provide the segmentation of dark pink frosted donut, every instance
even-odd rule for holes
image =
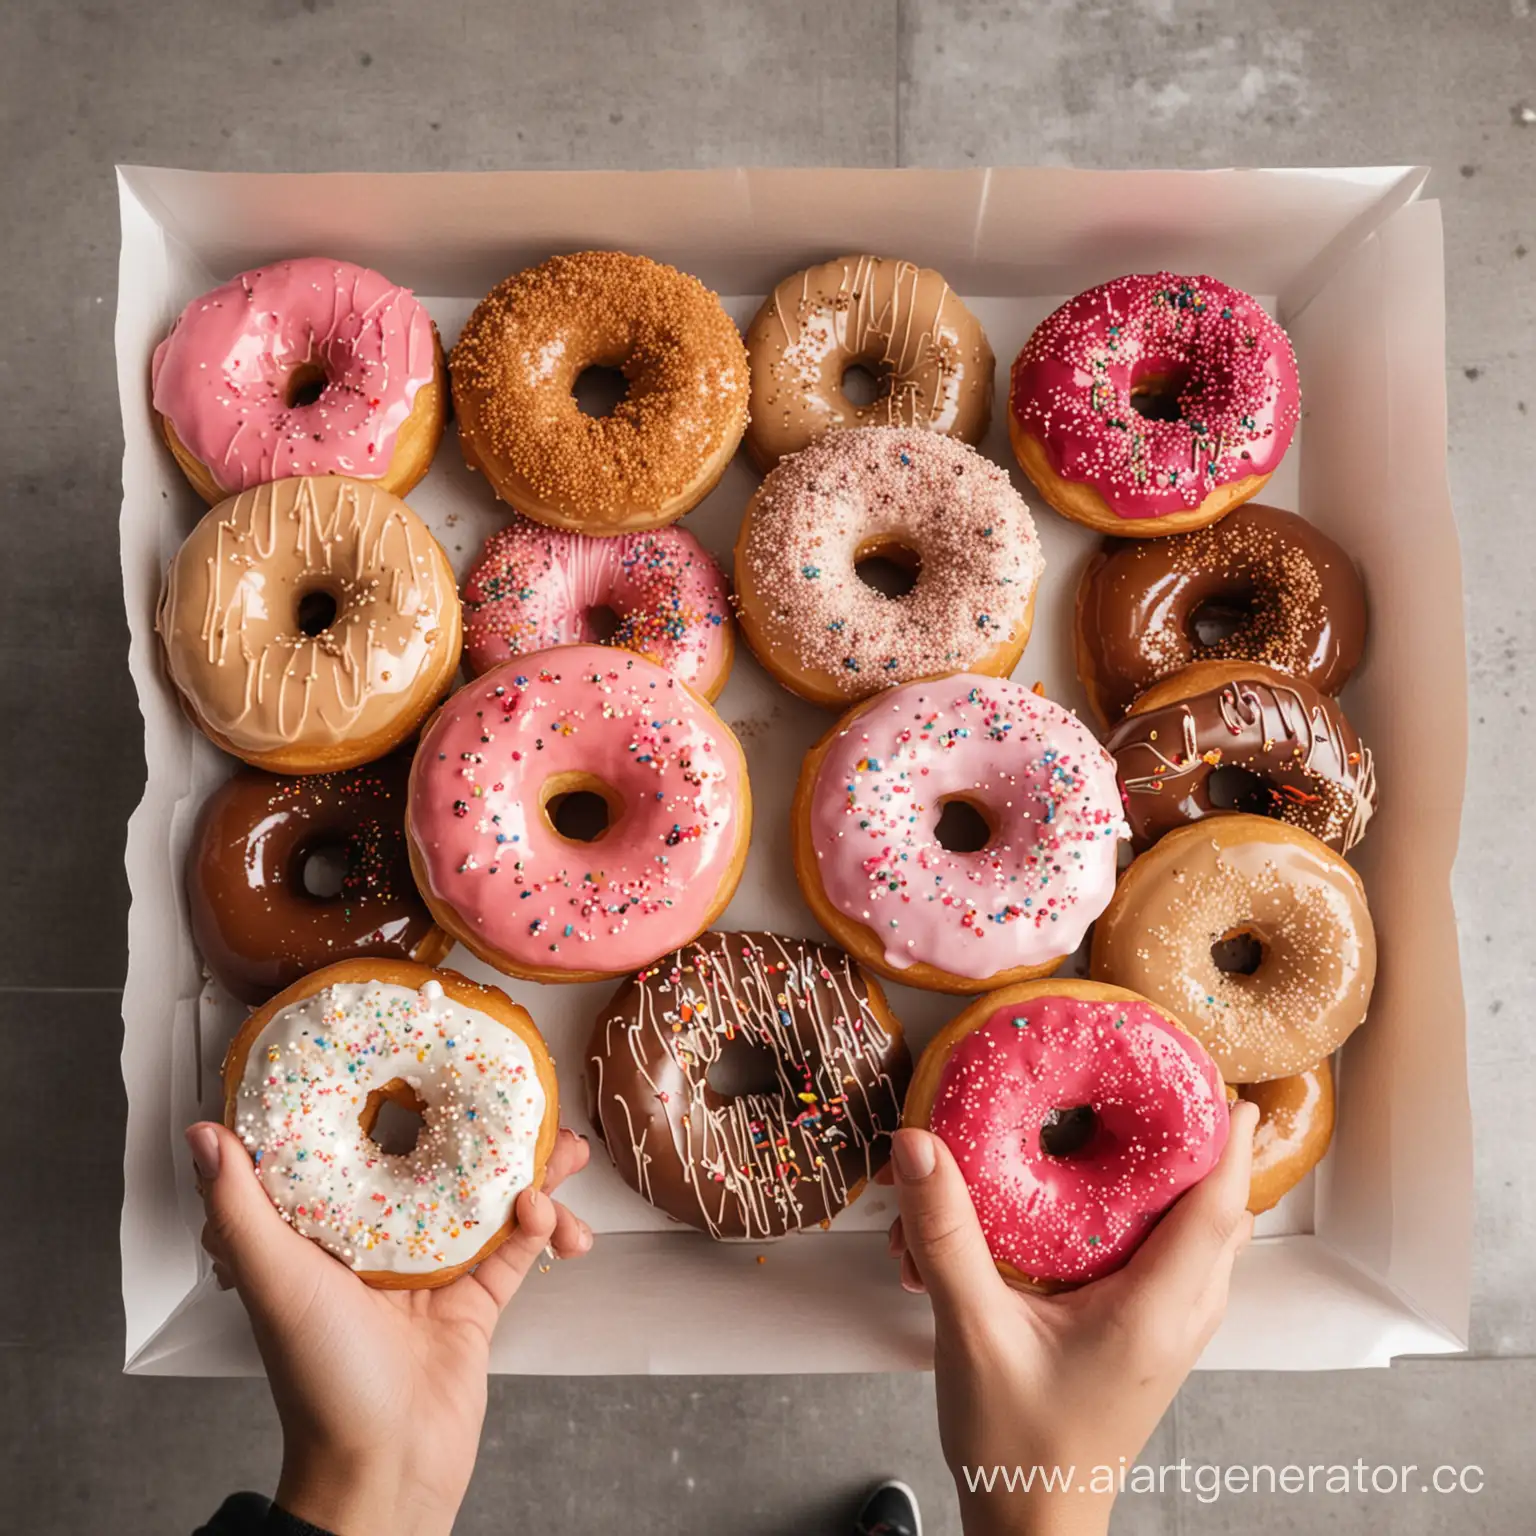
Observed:
[[[942,1069],[928,1125],[951,1149],[965,1178],[994,1259],[1036,1281],[1076,1285],[1109,1273],[1125,1262],[1164,1211],[1217,1163],[1227,1140],[1229,1121],[1225,1089],[1215,1065],[1195,1040],[1142,1000],[1095,1001],[1048,995],[1001,1007],[957,1043]],[[1042,1145],[1042,1130],[1062,1112],[1090,1108],[1094,1122],[1085,1145],[1069,1155],[1051,1155]]]

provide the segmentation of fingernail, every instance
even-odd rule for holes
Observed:
[[[905,1181],[912,1182],[923,1180],[932,1174],[936,1166],[936,1159],[929,1133],[908,1129],[896,1131],[892,1144],[893,1160],[898,1175]]]
[[[586,1253],[593,1245],[593,1233],[591,1228],[583,1221],[579,1226],[578,1243],[579,1250]]]
[[[221,1142],[214,1128],[207,1124],[198,1124],[186,1129],[185,1138],[190,1149],[197,1174],[205,1181],[212,1181],[218,1177],[221,1159]]]

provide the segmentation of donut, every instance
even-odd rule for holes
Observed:
[[[905,1126],[929,1130],[945,1142],[961,1170],[994,1261],[1005,1279],[1024,1290],[1055,1291],[1089,1282],[1121,1267],[1177,1198],[1211,1171],[1223,1152],[1229,1131],[1228,1095],[1213,1061],[1173,1015],[1132,991],[1086,981],[1047,980],[1006,987],[975,1000],[933,1039],[917,1063],[903,1118]]]
[[[1094,931],[1090,971],[1095,980],[1129,987],[1176,1014],[1214,1057],[1227,1083],[1244,1084],[1295,1075],[1329,1055],[1364,1021],[1375,979],[1377,942],[1360,877],[1336,854],[1306,831],[1267,818],[1233,813],[1172,830],[1131,864]],[[1223,968],[1245,958],[1232,950],[1246,947],[1252,970]]]
[[[1231,810],[1271,816],[1308,832],[1343,854],[1359,843],[1376,807],[1375,763],[1336,701],[1303,682],[1248,662],[1198,662],[1148,689],[1104,741],[1116,764],[1135,851],[1141,852],[1172,828]],[[1215,802],[1221,774],[1235,772],[1237,780],[1224,805]]]
[[[664,1213],[721,1240],[769,1240],[832,1221],[886,1161],[911,1073],[910,1055],[880,987],[836,947],[767,933],[709,932],[624,982],[597,1016],[586,1063],[591,1118],[624,1181]],[[749,1074],[761,1062],[762,1086],[729,1092],[709,1079],[733,1067]]]
[[[745,759],[733,733],[708,705],[656,662],[601,646],[569,646],[532,654],[492,669],[451,697],[425,729],[411,771],[406,830],[415,879],[437,923],[487,963],[511,975],[544,982],[585,982],[639,970],[694,938],[722,913],[740,879],[750,836],[751,802]],[[603,825],[570,828],[565,801],[579,795],[602,814]]]
[[[750,418],[745,444],[763,473],[831,430],[880,424],[937,431],[973,445],[980,443],[990,425],[995,359],[980,324],[938,272],[903,261],[853,254],[790,275],[768,294],[745,336],[751,377]],[[844,374],[856,366],[875,376],[880,390],[871,402],[856,405],[844,390]]]
[[[296,476],[337,474],[374,483],[402,497],[426,475],[443,433],[447,400],[442,353],[433,321],[413,294],[368,268],[331,259],[304,257],[245,272],[189,303],[152,356],[152,403],[160,433],[191,484],[210,505],[267,482]]]
[[[229,1047],[223,1070],[225,1124],[238,1134],[255,1161],[258,1178],[283,1218],[379,1289],[421,1289],[445,1285],[490,1255],[515,1230],[514,1199],[524,1188],[540,1186],[558,1131],[558,1091],[553,1062],[528,1013],[495,987],[479,985],[450,970],[378,959],[342,961],[289,986],[250,1016]],[[413,1149],[388,1152],[371,1136],[385,1101],[413,1111],[421,1120]]]
[[[718,696],[728,676],[734,652],[734,632],[725,577],[696,539],[679,527],[601,538],[555,530],[517,516],[509,525],[490,536],[464,585],[465,661],[474,675],[529,652],[570,644],[605,643],[648,656],[709,700]],[[604,638],[595,622],[604,612],[616,627]]]
[[[398,755],[344,773],[277,777],[249,768],[239,770],[216,789],[202,807],[186,861],[186,887],[193,940],[208,972],[237,1000],[254,1006],[324,965],[350,958],[401,959],[433,965],[445,958],[453,942],[435,924],[412,879],[403,831],[409,761]],[[305,864],[313,854],[326,849],[339,853],[345,870],[339,889],[329,896],[313,895],[305,886]]]
[[[1080,294],[1053,312],[1031,335],[1012,367],[1008,431],[1018,461],[1047,502],[1060,514],[1106,533],[1142,538],[1185,532],[1212,523],[1259,492],[1286,453],[1301,413],[1296,361],[1286,332],[1248,295],[1206,276],[1183,276],[1165,272],[1124,276]]]
[[[794,857],[799,886],[818,923],[862,964],[908,985],[945,992],[976,992],[1049,973],[1076,948],[1114,890],[1119,840],[1127,834],[1111,760],[1083,723],[1058,705],[1009,680],[962,674],[917,682],[875,696],[850,711],[806,756],[793,801]],[[972,851],[953,850],[939,839],[950,803],[960,801],[973,821]]]
[[[919,677],[958,670],[1004,676],[1016,665],[1029,636],[1043,559],[1031,515],[1003,470],[966,445],[937,433],[885,427],[830,434],[772,470],[748,506],[735,549],[737,603],[742,632],[761,664],[787,688],[816,703],[839,707]],[[915,585],[904,596],[892,597],[861,579],[858,567],[872,558],[890,559],[916,571]]]
[[[258,768],[289,774],[338,771],[378,759],[413,734],[455,677],[461,648],[460,605],[448,559],[428,529],[402,501],[375,485],[331,476],[286,479],[243,492],[207,511],[172,560],[155,619],[167,671],[190,717],[218,747]]]
[[[450,374],[463,454],[470,468],[484,473],[496,495],[536,521],[594,535],[638,531],[671,523],[701,501],[717,483],[742,439],[748,410],[748,366],[741,336],[716,296],[696,278],[643,257],[612,251],[587,251],[553,258],[501,282],[474,310],[450,356]],[[605,418],[585,414],[571,392],[579,376],[590,368],[620,369],[628,384],[627,394]]]
[[[1259,1106],[1260,1120],[1255,1131],[1248,1211],[1256,1215],[1274,1207],[1323,1158],[1331,1141],[1335,1119],[1335,1097],[1332,1067],[1326,1058],[1313,1067],[1292,1076],[1259,1083],[1242,1084],[1237,1091],[1240,1097]]]
[[[1338,694],[1360,661],[1367,629],[1366,593],[1353,562],[1336,543],[1299,515],[1249,502],[1208,528],[1156,541],[1111,540],[1089,560],[1079,587],[1076,609],[1076,661],[1078,674],[1100,720],[1117,721],[1139,693],[1199,659],[1254,662],[1299,678],[1326,695]],[[1198,622],[1208,615],[1232,622],[1231,632],[1205,643]]]

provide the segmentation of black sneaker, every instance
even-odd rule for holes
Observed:
[[[915,1494],[909,1486],[897,1480],[890,1480],[876,1487],[865,1501],[856,1519],[853,1536],[922,1536],[922,1521]]]

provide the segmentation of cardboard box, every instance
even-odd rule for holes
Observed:
[[[1467,1331],[1472,1201],[1463,1008],[1450,889],[1465,768],[1465,660],[1457,538],[1446,486],[1442,242],[1437,205],[1421,200],[1423,169],[1108,173],[1063,170],[843,171],[304,176],[218,174],[132,168],[119,171],[123,239],[116,339],[125,442],[121,539],[131,667],[144,715],[148,786],[129,827],[126,859],[132,894],[122,1063],[129,1104],[122,1245],[128,1371],[232,1375],[261,1369],[241,1309],[212,1285],[182,1127],[219,1109],[218,1066],[240,1012],[203,980],[187,924],[180,866],[200,801],[232,765],[188,725],[160,671],[152,620],[163,569],[203,509],[153,432],[148,385],[150,352],[187,301],[238,271],[283,256],[326,254],[372,265],[420,294],[450,344],[475,300],[500,278],[551,253],[597,246],[639,251],[698,274],[745,324],[762,293],[787,272],[840,253],[875,250],[939,268],[982,319],[999,359],[997,422],[983,451],[1011,467],[1003,413],[1008,365],[1034,325],[1067,295],[1130,270],[1205,271],[1267,299],[1292,334],[1303,378],[1304,427],[1264,499],[1300,511],[1339,539],[1364,569],[1373,610],[1369,651],[1345,704],[1378,759],[1382,807],[1358,855],[1378,926],[1382,962],[1370,1019],[1341,1054],[1338,1139],[1321,1169],[1268,1217],[1238,1268],[1229,1318],[1201,1364],[1221,1368],[1340,1368],[1462,1348]],[[774,1372],[925,1368],[932,1358],[928,1304],[901,1292],[883,1250],[891,1193],[874,1187],[833,1228],[769,1245],[719,1245],[667,1222],[617,1180],[599,1146],[592,1167],[564,1192],[601,1235],[591,1256],[531,1278],[496,1338],[492,1366],[500,1372]],[[721,926],[814,931],[795,889],[784,831],[798,758],[831,717],[776,687],[743,649],[719,708],[743,735],[752,774],[758,828],[745,880]],[[1016,675],[1073,707],[1084,702],[1071,669],[1071,596],[1092,536],[1040,506],[1036,516],[1048,564],[1033,638]],[[441,537],[460,574],[504,513],[449,437],[411,502]],[[611,984],[543,988],[499,979],[535,1016],[560,1062],[567,1122],[586,1129],[580,1045]],[[756,478],[743,456],[686,525],[725,559]],[[964,1001],[892,987],[892,1002],[918,1048]],[[1421,712],[1393,705],[1434,699],[1433,730]],[[460,951],[450,963],[490,976]]]

